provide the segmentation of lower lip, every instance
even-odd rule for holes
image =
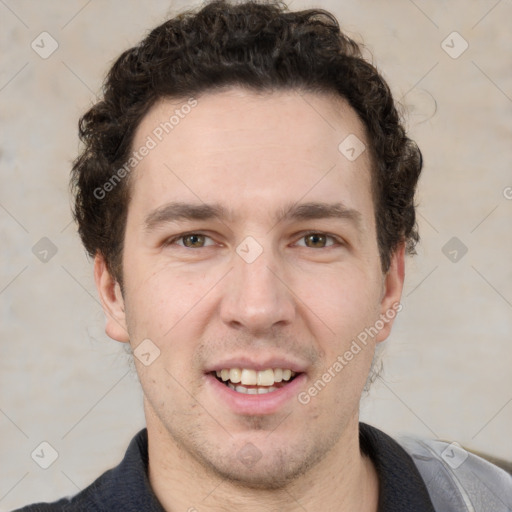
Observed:
[[[250,394],[240,393],[220,382],[217,378],[210,374],[205,375],[207,386],[211,388],[214,394],[218,398],[237,414],[250,415],[269,415],[277,412],[283,408],[288,402],[296,398],[306,378],[306,374],[302,373],[294,378],[290,383],[271,392],[263,394]]]

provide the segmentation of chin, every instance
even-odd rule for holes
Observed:
[[[251,489],[257,489],[276,490],[284,488],[301,476],[305,474],[321,460],[329,449],[328,445],[323,445],[315,447],[302,444],[298,447],[268,447],[264,452],[260,452],[252,443],[248,442],[234,454],[232,453],[221,456],[203,458],[203,464],[206,464],[215,475],[237,487]]]
[[[277,462],[262,464],[256,464],[251,467],[238,464],[230,468],[224,467],[216,467],[216,474],[236,487],[251,489],[268,490],[276,490],[285,488],[304,471],[290,466],[289,462]]]

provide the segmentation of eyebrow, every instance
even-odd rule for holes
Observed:
[[[219,220],[234,219],[236,215],[232,211],[217,203],[211,204],[196,204],[181,202],[170,202],[153,210],[146,216],[144,224],[146,231],[151,231],[164,224],[179,221],[202,220]],[[329,218],[335,218],[347,220],[360,227],[362,216],[360,212],[341,203],[309,202],[300,204],[291,203],[277,211],[273,218],[276,223],[283,221],[324,219]]]

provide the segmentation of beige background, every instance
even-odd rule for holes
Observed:
[[[94,100],[108,66],[121,51],[138,40],[169,13],[196,3],[160,1],[144,2],[86,0],[60,1],[0,0],[1,73],[0,78],[1,165],[0,208],[1,250],[0,281],[1,370],[0,377],[0,510],[9,510],[30,502],[54,499],[77,492],[120,460],[132,436],[144,425],[141,392],[121,345],[108,339],[103,331],[104,322],[92,278],[92,269],[71,222],[67,183],[71,161],[77,152],[77,118]],[[512,421],[512,240],[511,233],[512,201],[511,144],[512,76],[511,1],[320,1],[313,3],[296,0],[289,3],[293,9],[316,5],[333,10],[348,33],[364,42],[408,112],[408,127],[424,152],[425,166],[418,195],[421,242],[418,256],[408,261],[403,307],[385,350],[385,372],[362,404],[362,418],[391,434],[408,433],[447,439],[512,460],[510,432]],[[44,471],[30,457],[42,441],[48,441],[58,453],[58,459]],[[456,60],[443,51],[442,41],[455,30],[470,44]],[[30,47],[44,30],[58,42],[58,49],[45,60]],[[58,252],[45,263],[38,259],[31,248],[43,237],[50,239]],[[469,249],[459,261],[451,262],[441,249],[455,236]],[[463,41],[452,35],[447,41],[453,53],[461,50]]]

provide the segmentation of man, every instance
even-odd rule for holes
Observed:
[[[359,397],[371,375],[376,347],[387,338],[400,306],[406,252],[413,253],[417,237],[413,196],[422,165],[421,152],[404,132],[388,87],[374,67],[362,59],[357,44],[341,33],[333,15],[319,10],[292,12],[278,4],[212,2],[198,11],[183,14],[154,29],[139,45],[123,53],[109,71],[102,99],[80,121],[80,135],[86,146],[74,164],[75,214],[83,243],[94,260],[94,276],[107,319],[106,332],[113,339],[130,344],[143,390],[147,427],[134,438],[122,462],[77,495],[51,504],[35,504],[21,510],[114,511],[323,510],[345,512],[508,510],[512,479],[503,471],[455,446],[433,441],[405,440],[400,444],[375,428],[359,423]]]

